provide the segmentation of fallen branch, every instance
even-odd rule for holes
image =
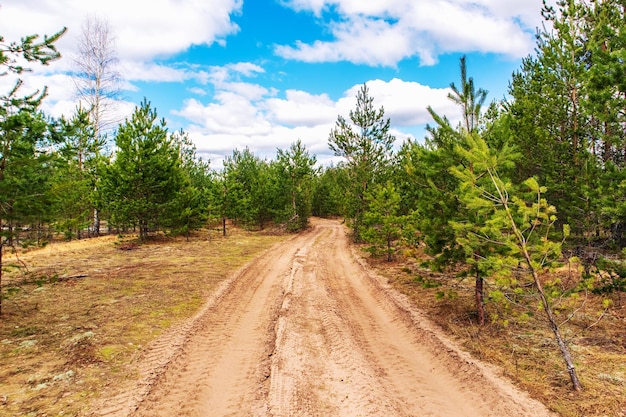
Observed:
[[[89,276],[88,274],[74,274],[76,275],[61,276],[57,278],[57,281],[63,282],[61,281],[67,281],[73,279],[78,279],[85,278]]]

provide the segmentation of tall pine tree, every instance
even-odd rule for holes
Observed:
[[[335,126],[330,133],[328,141],[330,149],[337,155],[346,159],[345,165],[349,178],[346,191],[346,206],[347,214],[351,219],[354,241],[358,242],[362,240],[361,231],[364,215],[368,207],[366,196],[373,184],[381,181],[388,162],[391,158],[395,137],[389,133],[390,125],[390,118],[384,119],[384,108],[374,109],[374,97],[370,97],[368,88],[365,83],[356,94],[356,108],[349,113],[349,121],[339,115]]]

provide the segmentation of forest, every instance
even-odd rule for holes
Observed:
[[[278,226],[292,233],[306,229],[311,216],[345,218],[353,240],[375,256],[389,261],[423,252],[419,262],[434,271],[454,271],[454,278],[472,280],[477,324],[522,322],[540,310],[553,333],[575,390],[582,388],[557,317],[562,311],[574,311],[589,292],[602,297],[606,311],[619,304],[626,288],[625,242],[626,234],[626,26],[624,4],[616,0],[588,2],[562,0],[554,8],[544,4],[545,25],[536,35],[536,49],[511,76],[507,98],[488,102],[488,92],[475,85],[470,73],[471,62],[460,59],[459,79],[452,81],[449,97],[461,110],[462,119],[457,125],[429,108],[433,120],[426,137],[399,143],[390,132],[391,122],[364,84],[348,117],[339,116],[328,138],[328,147],[343,162],[321,167],[299,139],[287,149],[278,149],[273,160],[259,158],[249,148],[234,150],[219,171],[197,156],[193,143],[185,131],[171,132],[146,98],[127,119],[106,134],[96,101],[67,118],[54,119],[39,110],[47,91],[23,93],[20,80],[0,98],[0,254],[19,247],[47,245],[52,239],[83,239],[103,234],[136,232],[141,242],[156,234],[185,235],[209,225],[228,234],[227,223],[255,230]],[[61,58],[54,44],[63,35],[63,30],[49,37],[28,36],[10,44],[0,38],[1,75],[24,76],[29,65],[42,64]],[[571,281],[542,279],[544,273],[573,262],[581,267],[581,278]],[[98,89],[86,89],[87,96],[98,99]],[[3,285],[1,298],[10,296],[11,290]],[[522,304],[528,307],[523,313],[511,307]],[[452,292],[441,291],[439,298],[453,297]]]

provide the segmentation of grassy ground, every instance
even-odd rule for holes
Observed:
[[[138,353],[141,347],[150,342],[166,328],[192,315],[215,286],[250,259],[285,236],[266,235],[231,229],[229,237],[223,238],[216,232],[200,232],[188,242],[183,238],[165,238],[142,245],[135,244],[131,237],[121,238],[112,236],[55,244],[20,255],[26,268],[10,268],[4,273],[3,294],[9,296],[3,303],[3,315],[0,322],[0,416],[73,416],[85,411],[93,397],[107,391],[107,387],[123,379],[133,378],[126,366]],[[7,255],[4,264],[16,264],[15,259]]]
[[[594,295],[579,298],[573,305],[558,310],[557,317],[560,322],[567,322],[560,328],[569,344],[584,390],[580,392],[573,392],[563,360],[542,312],[538,310],[525,321],[505,323],[501,320],[483,327],[476,325],[473,284],[470,279],[462,280],[449,274],[438,274],[420,267],[418,262],[405,260],[391,263],[369,260],[373,265],[393,286],[409,296],[441,327],[476,357],[501,367],[505,374],[533,396],[564,417],[601,416],[626,417],[626,294],[612,296],[613,305],[609,310],[604,307],[602,298]],[[578,279],[570,268],[559,272],[563,279]],[[487,307],[492,316],[498,313],[498,306],[489,303]],[[507,311],[506,316],[522,313],[522,307],[513,306],[513,311]]]

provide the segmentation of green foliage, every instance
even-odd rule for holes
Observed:
[[[598,282],[595,285],[593,292],[597,294],[609,294],[617,292],[626,292],[626,264],[620,260],[614,260],[602,257],[595,263],[595,270]]]
[[[145,239],[150,230],[155,230],[164,225],[168,216],[168,208],[175,199],[185,179],[181,164],[179,144],[169,136],[164,119],[158,122],[156,110],[151,108],[149,102],[144,101],[119,129],[116,138],[117,151],[111,164],[106,171],[102,186],[102,192],[106,199],[106,204],[111,213],[111,222],[123,227],[138,226],[141,240]]]
[[[562,337],[554,315],[554,301],[569,297],[574,298],[576,291],[563,290],[558,281],[543,283],[538,276],[557,263],[561,255],[562,241],[550,240],[550,233],[556,222],[556,208],[548,203],[543,195],[546,191],[546,187],[541,187],[535,178],[530,178],[523,182],[524,189],[517,189],[509,182],[503,180],[498,173],[498,167],[511,162],[507,152],[502,154],[493,152],[481,137],[475,134],[468,136],[469,150],[457,148],[458,152],[471,163],[472,168],[453,168],[452,172],[461,180],[461,199],[473,215],[465,224],[455,224],[460,244],[472,255],[468,262],[474,262],[479,271],[494,277],[498,289],[491,292],[493,300],[505,305],[509,301],[504,295],[505,291],[522,292],[518,281],[524,277],[531,277],[532,288],[536,290],[540,305],[546,314],[548,323],[554,334],[575,390],[581,389],[570,352]],[[510,273],[516,265],[524,265],[527,273],[517,276]],[[564,227],[564,235],[569,234],[569,227]]]
[[[400,189],[406,211],[411,214],[407,222],[412,228],[414,232],[406,236],[409,242],[416,244],[422,242],[426,244],[425,251],[434,258],[430,265],[437,270],[463,259],[455,240],[454,230],[449,226],[449,222],[464,215],[456,191],[458,180],[449,172],[449,168],[458,162],[458,157],[449,147],[436,145],[428,140],[425,145],[414,142],[405,143],[399,153],[399,161],[404,170],[404,180]]]
[[[480,122],[481,109],[486,99],[488,92],[480,87],[477,91],[472,77],[467,78],[467,71],[466,58],[464,55],[460,60],[461,90],[453,83],[449,84],[452,92],[448,94],[448,98],[458,105],[462,110],[462,126],[466,132],[473,132],[477,129]],[[430,114],[435,113],[429,108]]]
[[[338,156],[345,158],[345,165],[348,175],[348,180],[345,192],[346,197],[345,202],[346,215],[352,218],[353,238],[356,242],[361,241],[361,229],[364,214],[367,210],[366,196],[370,187],[384,177],[386,167],[391,155],[392,147],[395,141],[395,137],[389,133],[390,125],[390,119],[384,119],[384,108],[375,109],[373,104],[374,98],[369,96],[367,85],[363,85],[357,94],[356,108],[349,113],[350,123],[343,116],[338,116],[335,126],[330,133],[328,141],[330,149]]]
[[[0,95],[0,289],[2,285],[2,251],[6,242],[12,244],[14,222],[25,224],[44,217],[48,194],[46,191],[48,178],[49,155],[40,147],[48,142],[47,123],[43,115],[36,111],[46,93],[45,89],[40,93],[36,91],[20,98],[18,93],[23,82],[18,78],[12,88],[5,94]],[[49,37],[45,35],[43,41],[38,41],[38,35],[29,35],[16,42],[5,43],[4,37],[0,35],[0,77],[13,73],[18,75],[30,70],[19,63],[22,59],[29,63],[39,63],[45,65],[61,56],[54,45],[64,33],[64,29]],[[2,312],[2,295],[0,291],[0,315]],[[6,231],[4,227],[4,221],[8,221]]]
[[[0,217],[3,227],[0,247],[6,243],[10,245],[24,243],[19,241],[22,229],[30,229],[40,223],[52,219],[49,207],[51,203],[51,196],[49,192],[51,177],[53,156],[49,150],[53,144],[53,139],[48,130],[48,122],[41,113],[32,113],[26,110],[20,112],[5,119],[0,125],[0,129],[3,133],[0,137]]]
[[[28,62],[37,62],[46,65],[50,62],[60,58],[60,54],[57,50],[55,44],[65,32],[67,28],[64,28],[51,36],[44,35],[43,40],[39,41],[39,35],[29,35],[22,38],[20,42],[12,42],[8,44],[4,43],[4,37],[0,35],[0,66],[4,67],[10,72],[20,74],[25,71],[29,71],[30,69],[19,64],[18,57],[24,58]]]
[[[389,182],[385,185],[378,186],[368,195],[369,207],[364,215],[362,236],[364,241],[372,245],[368,248],[373,255],[385,254],[387,261],[391,261],[396,250],[397,242],[402,234],[402,226],[404,222],[404,217],[398,214],[401,198],[392,183]]]
[[[247,227],[253,227],[262,228],[265,222],[272,218],[266,195],[270,182],[268,164],[257,157],[247,147],[242,151],[234,150],[232,155],[227,157],[224,162],[224,179],[223,184],[224,212],[226,216],[234,221]]]
[[[346,212],[345,205],[345,197],[344,190],[347,186],[348,176],[347,170],[343,165],[335,166],[330,166],[322,169],[314,179],[313,190],[312,213],[316,216],[323,217],[340,216]]]
[[[398,163],[401,168],[401,193],[403,197],[403,211],[409,215],[407,223],[408,238],[410,242],[422,242],[426,245],[425,252],[434,257],[429,266],[440,269],[451,266],[466,259],[465,252],[459,244],[453,223],[464,221],[470,214],[459,199],[459,179],[449,171],[451,167],[461,166],[473,170],[473,162],[466,159],[457,150],[470,148],[467,138],[481,130],[500,148],[507,148],[508,124],[502,122],[495,103],[489,107],[489,119],[485,122],[480,112],[486,99],[487,92],[482,89],[476,89],[472,78],[467,76],[467,64],[464,56],[460,61],[460,89],[452,82],[449,98],[461,108],[462,122],[457,128],[453,128],[447,118],[436,114],[432,108],[428,109],[437,126],[426,127],[430,135],[423,144],[416,142],[406,142],[399,152]]]
[[[60,58],[60,54],[57,50],[55,44],[67,30],[63,29],[51,36],[44,35],[44,39],[39,42],[39,35],[29,35],[24,37],[18,42],[14,41],[6,44],[4,37],[0,35],[0,76],[5,76],[12,73],[18,75],[32,70],[28,67],[24,67],[21,63],[23,59],[28,63],[37,63],[45,65]],[[20,111],[32,112],[36,111],[47,92],[46,87],[41,91],[35,91],[19,97],[19,92],[23,82],[19,77],[13,86],[6,94],[0,95],[0,120],[4,120]]]
[[[49,153],[44,150],[45,145],[51,145],[51,137],[48,133],[48,123],[44,115],[36,111],[45,95],[45,89],[40,93],[36,91],[23,97],[18,95],[22,82],[19,78],[14,85],[7,93],[0,96],[0,225],[4,220],[26,224],[42,215],[45,211],[44,206],[49,195],[45,192],[49,173]],[[38,35],[28,35],[19,42],[4,43],[4,38],[0,35],[0,76],[5,76],[11,73],[20,74],[31,69],[20,65],[22,59],[30,63],[39,63],[45,65],[61,56],[54,45],[64,33],[65,29],[40,41]],[[0,238],[0,250],[4,241]],[[11,239],[10,233],[7,238]]]
[[[601,193],[602,185],[611,182],[610,163],[622,170],[625,160],[623,117],[625,84],[622,80],[624,36],[623,4],[615,0],[597,2],[558,1],[555,7],[544,5],[544,17],[553,29],[540,31],[538,35],[537,54],[524,60],[522,67],[513,77],[510,90],[513,100],[509,106],[516,145],[525,157],[519,161],[515,181],[519,182],[533,175],[548,188],[548,198],[558,207],[562,221],[571,224],[574,239],[589,245],[606,233],[612,233],[611,219],[601,215],[605,207],[614,205],[604,197],[607,193]]]
[[[311,156],[305,146],[298,139],[286,152],[278,148],[276,164],[278,176],[278,187],[283,195],[288,196],[288,201],[283,203],[279,210],[283,212],[288,213],[287,224],[288,229],[294,231],[305,229],[308,224],[308,220],[312,212],[312,196],[313,192],[312,187],[313,179],[316,173],[314,166],[316,162],[315,156]]]
[[[82,231],[90,227],[94,208],[96,204],[96,190],[99,177],[97,168],[105,142],[103,138],[96,138],[94,129],[89,119],[89,112],[79,107],[74,116],[67,121],[64,117],[59,121],[55,134],[60,142],[52,183],[51,191],[53,198],[53,210],[57,229],[65,234],[69,240],[75,234],[77,238],[82,237]]]
[[[195,146],[185,132],[181,130],[171,136],[172,143],[178,148],[183,178],[174,198],[170,200],[167,206],[165,223],[173,234],[181,234],[189,237],[189,233],[200,228],[205,225],[209,217],[210,198],[213,187],[208,163],[197,157]]]
[[[497,152],[493,151],[479,135],[475,134],[467,137],[470,149],[456,148],[460,155],[472,162],[473,169],[454,167],[450,170],[460,181],[460,199],[468,210],[470,215],[466,221],[452,223],[457,235],[457,242],[464,248],[468,263],[476,266],[484,276],[495,276],[494,284],[500,291],[516,289],[519,284],[519,276],[510,273],[522,263],[526,262],[526,253],[529,257],[529,268],[541,271],[551,267],[561,255],[561,241],[552,241],[549,236],[556,220],[556,209],[542,196],[546,191],[546,187],[540,187],[536,179],[531,177],[518,188],[502,178],[499,173],[500,167],[511,166],[514,152],[511,148],[506,147]],[[492,292],[492,299],[504,301],[504,297],[498,297],[496,292]]]

